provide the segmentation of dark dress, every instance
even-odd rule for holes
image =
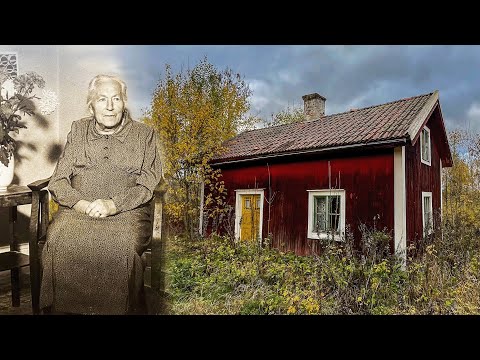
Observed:
[[[57,312],[88,314],[116,314],[141,313],[144,309],[143,284],[144,263],[141,256],[146,249],[150,240],[152,217],[150,202],[155,188],[161,178],[161,164],[156,142],[156,133],[147,125],[131,120],[128,114],[120,131],[112,135],[101,135],[96,130],[93,118],[86,118],[73,122],[66,145],[49,184],[49,190],[60,206],[48,228],[46,244],[42,252],[42,265],[43,271],[40,300],[41,308],[50,306]],[[112,199],[119,213],[105,218],[95,218],[73,210],[73,206],[81,199],[92,201],[96,199]]]

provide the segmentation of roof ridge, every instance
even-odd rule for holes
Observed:
[[[323,116],[317,119],[312,120],[308,120],[302,121],[304,123],[310,123],[334,116],[360,111],[373,108],[391,104],[409,100],[425,96],[430,96],[435,92],[434,91],[422,94],[391,101],[379,104],[369,106],[352,110],[326,115]],[[242,134],[249,132],[262,130],[282,127],[283,126],[287,126],[302,122],[294,122],[293,123],[268,126],[262,128],[247,130],[242,132]]]
[[[364,110],[391,104],[409,100],[425,96],[430,96],[435,92],[429,92],[431,93],[426,93],[414,96],[408,97],[379,104],[369,106],[352,110],[350,110],[338,113],[323,116],[318,119],[308,121],[310,122],[317,121],[326,117],[328,117],[340,115],[348,113],[356,112]]]

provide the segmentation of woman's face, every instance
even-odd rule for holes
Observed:
[[[105,129],[114,129],[121,124],[123,111],[124,111],[125,105],[121,92],[121,86],[117,81],[108,79],[110,80],[103,80],[97,84],[97,92],[92,104],[92,108],[95,118],[101,127]]]

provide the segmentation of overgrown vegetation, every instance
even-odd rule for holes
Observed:
[[[299,256],[249,242],[234,243],[227,237],[214,236],[193,242],[177,237],[170,239],[167,254],[167,290],[171,296],[171,312],[175,314],[480,314],[480,241],[473,233],[461,240],[445,232],[442,237],[438,231],[429,242],[425,243],[417,258],[408,258],[408,266],[404,268],[400,260],[386,251],[387,235],[377,231],[366,231],[363,240],[368,244],[362,257],[354,254],[351,238],[343,244],[329,243],[321,255]]]

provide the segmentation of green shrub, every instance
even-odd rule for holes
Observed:
[[[321,254],[306,256],[299,256],[249,242],[236,243],[227,237],[214,236],[193,241],[187,241],[176,236],[168,241],[167,256],[167,290],[171,295],[171,308],[173,313],[182,314],[413,314],[480,314],[480,242],[474,233],[455,239],[455,232],[444,229],[424,243],[419,244],[423,249],[410,249],[409,254],[417,254],[409,257],[405,269],[400,259],[388,252],[391,236],[385,232],[363,227],[362,252],[356,252],[351,237],[342,243],[326,243]]]

